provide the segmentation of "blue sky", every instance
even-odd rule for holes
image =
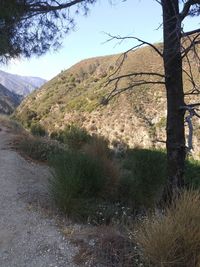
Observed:
[[[106,42],[108,36],[104,33],[109,33],[113,35],[130,36],[128,35],[136,36],[149,42],[157,42],[162,41],[162,27],[159,27],[162,20],[162,13],[160,5],[154,0],[128,0],[124,2],[121,0],[115,0],[113,4],[111,5],[108,0],[102,0],[92,6],[87,18],[80,15],[76,16],[76,26],[75,30],[68,34],[63,41],[62,48],[56,52],[51,51],[39,58],[32,57],[30,60],[15,60],[11,62],[6,66],[0,66],[0,69],[9,72],[21,75],[37,76],[48,79],[51,79],[61,71],[66,69],[83,59],[98,56],[120,53],[135,45],[133,41],[126,41],[118,45],[116,41],[110,42]],[[186,30],[189,30],[199,26],[199,22],[196,17],[185,22]]]

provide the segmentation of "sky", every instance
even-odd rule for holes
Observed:
[[[109,38],[107,33],[114,35],[127,36],[136,36],[149,42],[153,43],[162,41],[162,13],[161,6],[154,0],[129,0],[125,1],[121,0],[114,0],[112,6],[109,2],[109,0],[99,0],[95,5],[91,6],[90,13],[86,16],[81,16],[80,14],[75,17],[76,25],[75,29],[65,36],[62,43],[62,48],[55,52],[50,51],[46,54],[38,58],[33,56],[29,59],[17,59],[13,60],[7,65],[0,65],[1,70],[20,75],[33,76],[41,77],[49,80],[58,74],[63,70],[67,69],[76,63],[84,59],[93,57],[120,53],[125,51],[132,47],[136,44],[133,40],[125,41],[119,44],[117,41],[107,42]],[[198,18],[191,18],[184,22],[185,27],[185,31],[200,27]]]

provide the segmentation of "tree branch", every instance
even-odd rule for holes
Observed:
[[[198,4],[200,4],[200,0],[189,0],[184,4],[182,12],[180,14],[180,20],[183,21],[184,19],[188,14],[190,10],[191,6]]]
[[[163,74],[157,73],[151,72],[153,73],[149,72],[133,72],[135,73],[131,73],[123,75],[118,76],[113,78],[108,81],[109,84],[110,82],[124,78],[130,77],[143,76],[147,75],[148,76],[157,76],[162,78],[166,78],[165,77]]]
[[[121,40],[121,41],[129,39],[133,39],[141,43],[140,46],[145,45],[145,44],[149,46],[154,49],[154,50],[159,56],[163,58],[163,55],[158,48],[154,45],[148,42],[136,37],[132,36],[124,36],[126,37],[118,36],[113,36],[110,34],[107,35],[111,38],[107,41],[115,40],[113,39],[117,40]]]
[[[106,96],[108,97],[103,97],[101,101],[101,104],[106,105],[108,104],[111,99],[120,94],[124,92],[134,88],[135,87],[142,86],[140,85],[157,84],[163,84],[161,85],[165,84],[165,82],[159,81],[144,81],[146,80],[134,81],[136,82],[126,87],[118,89],[118,84],[120,80],[121,79],[117,79],[115,82],[115,86],[113,90]]]
[[[56,1],[57,5],[51,5],[47,3],[43,2],[34,3],[30,5],[28,4],[27,6],[25,3],[25,7],[26,5],[28,11],[33,12],[43,12],[49,11],[47,12],[60,10],[62,9],[69,8],[74,5],[84,2],[86,1],[84,0],[74,0],[68,3],[60,4]],[[22,5],[24,6],[23,3]]]
[[[199,29],[191,30],[193,31],[183,32],[181,36],[184,37],[185,37],[198,33],[200,33],[200,27]]]

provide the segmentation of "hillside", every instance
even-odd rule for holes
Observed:
[[[24,100],[17,110],[16,114],[17,118],[27,126],[36,121],[43,125],[50,132],[63,128],[67,124],[74,123],[86,128],[89,132],[106,136],[110,140],[111,144],[115,145],[121,142],[133,147],[137,146],[148,147],[163,147],[165,139],[166,105],[166,100],[164,87],[160,85],[144,85],[133,89],[114,99],[106,106],[101,106],[100,104],[102,97],[109,93],[115,87],[114,83],[105,83],[108,79],[118,68],[122,59],[119,55],[112,55],[84,60],[63,72],[47,83],[39,90],[34,92]],[[143,47],[128,54],[124,63],[114,76],[124,75],[133,72],[157,72],[162,73],[162,62],[160,57],[149,47]],[[122,88],[129,86],[132,81],[129,77],[119,82],[118,86]],[[197,121],[195,125],[196,133],[195,142],[198,143],[200,123]],[[194,78],[199,80],[199,74],[198,70],[194,68]],[[185,87],[189,90],[189,82],[185,76]],[[141,76],[137,76],[138,81],[141,80]],[[152,81],[156,78],[151,78]],[[189,103],[192,100],[188,99]]]
[[[6,88],[2,85],[0,83],[0,113],[3,114],[11,114],[14,110],[20,103],[21,101],[21,97],[18,95],[12,92],[11,92]]]
[[[0,84],[1,84],[7,88],[12,92],[17,93],[15,94],[26,96],[32,92],[34,90],[42,86],[42,85],[47,81],[43,79],[38,77],[34,77],[22,76],[8,73],[0,70]]]

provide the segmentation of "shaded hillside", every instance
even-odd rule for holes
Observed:
[[[0,83],[11,91],[19,95],[27,96],[29,94],[34,90],[42,86],[42,85],[47,81],[43,79],[38,77],[33,77],[23,76],[12,74],[2,71],[0,71]]]
[[[148,147],[157,146],[164,146],[165,135],[166,109],[166,104],[165,91],[163,85],[143,85],[132,90],[114,99],[106,106],[99,105],[103,96],[104,96],[114,88],[115,84],[111,83],[107,84],[107,80],[118,68],[122,59],[119,55],[100,57],[84,60],[63,72],[47,83],[39,90],[34,92],[28,97],[23,102],[17,110],[16,115],[26,126],[30,126],[34,122],[38,122],[43,125],[50,132],[63,127],[67,124],[75,123],[82,127],[85,127],[89,132],[103,135],[109,138],[110,142],[115,145],[121,141],[132,147],[137,146]],[[161,58],[149,47],[143,47],[128,54],[124,63],[114,76],[128,74],[134,72],[157,72],[162,73],[163,70]],[[122,88],[130,85],[132,81],[129,77],[119,82],[118,86]],[[194,69],[194,76],[196,80],[199,79],[199,73],[197,69]],[[189,90],[189,82],[185,76],[185,87]],[[140,81],[142,77],[138,76],[136,80]],[[195,128],[199,128],[199,123],[198,121]],[[155,82],[155,77],[150,79]]]
[[[0,113],[3,114],[11,114],[14,110],[20,103],[21,101],[21,97],[18,95],[12,92],[11,92],[6,88],[2,85],[0,83]]]

